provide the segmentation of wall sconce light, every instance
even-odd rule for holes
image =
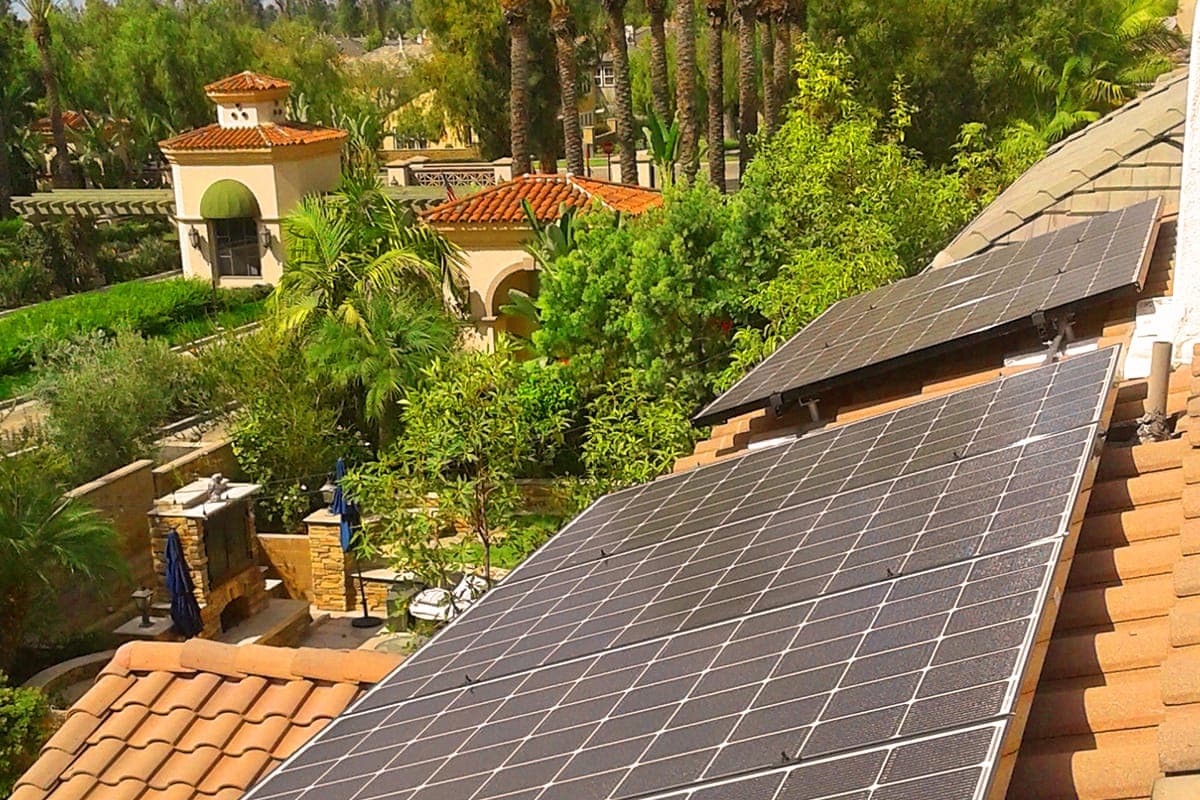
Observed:
[[[152,589],[145,588],[141,588],[131,594],[131,596],[135,601],[141,616],[140,628],[147,628],[153,625],[150,616],[151,601],[154,593]]]
[[[200,237],[198,232],[195,226],[191,226],[187,234],[189,243],[193,249],[199,249]]]
[[[272,242],[272,235],[270,230],[264,227],[260,232],[260,243],[264,249],[269,249]]]

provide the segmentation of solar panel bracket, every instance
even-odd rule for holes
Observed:
[[[777,392],[771,395],[769,400],[770,406],[774,416],[777,418],[782,416],[786,407],[781,393]]]

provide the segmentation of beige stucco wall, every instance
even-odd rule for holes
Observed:
[[[244,153],[230,154],[230,159],[244,163],[222,163],[220,154],[204,154],[204,163],[171,163],[175,194],[177,227],[180,235],[183,273],[188,276],[214,280],[211,231],[200,215],[200,203],[205,191],[217,180],[230,179],[241,182],[251,190],[257,199],[261,216],[260,227],[271,231],[272,245],[261,253],[261,277],[222,276],[219,281],[220,286],[254,285],[260,283],[277,284],[283,272],[285,258],[280,220],[307,194],[325,192],[336,188],[340,179],[340,151],[324,149],[312,154],[284,160],[265,152],[252,164]],[[188,232],[194,226],[202,238],[197,249],[190,245]]]
[[[508,297],[497,297],[496,292],[505,278],[516,272],[537,269],[534,260],[522,247],[530,234],[528,228],[517,226],[457,226],[447,225],[437,227],[447,238],[461,249],[464,275],[470,288],[469,307],[470,318],[475,321],[475,345],[489,349],[494,346],[495,331],[505,329],[504,321],[496,319],[497,307],[508,302]]]

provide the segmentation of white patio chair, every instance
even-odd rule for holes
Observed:
[[[423,590],[413,597],[408,606],[409,614],[415,618],[430,621],[443,622],[448,621],[475,602],[487,589],[487,583],[481,576],[467,573],[452,590],[434,587]]]

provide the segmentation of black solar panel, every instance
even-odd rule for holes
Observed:
[[[1155,198],[1021,243],[1009,245],[836,303],[695,416],[698,423],[708,424],[766,405],[775,393],[795,400],[838,378],[948,343],[968,344],[975,337],[1032,317],[1035,312],[1047,311],[1123,288],[1141,285],[1156,232],[1160,200]]]
[[[588,799],[630,798],[976,798],[986,787],[1045,604],[1112,381],[1117,351],[1112,348],[603,498],[257,788],[251,798]]]

